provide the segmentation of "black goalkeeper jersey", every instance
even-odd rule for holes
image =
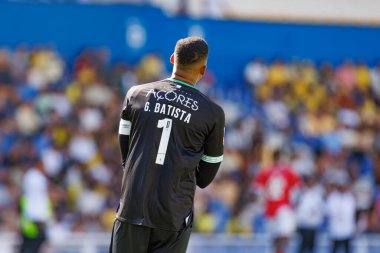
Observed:
[[[122,192],[119,209],[116,217],[122,221],[138,225],[180,232],[187,217],[193,212],[193,201],[196,185],[195,171],[201,159],[208,163],[219,163],[223,160],[224,114],[222,109],[193,86],[175,79],[167,79],[161,81],[135,86],[130,89],[126,96],[121,116],[119,134],[129,135],[128,154],[126,158],[122,183]]]

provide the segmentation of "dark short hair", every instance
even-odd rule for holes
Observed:
[[[281,149],[277,149],[273,151],[272,157],[274,162],[278,162],[280,159],[282,154],[282,150]]]
[[[174,53],[176,62],[180,66],[189,66],[207,58],[208,54],[208,45],[206,41],[202,38],[198,37],[189,37],[182,39],[178,40],[176,44]]]

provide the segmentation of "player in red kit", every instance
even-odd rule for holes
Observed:
[[[288,165],[281,163],[280,159],[281,157],[281,150],[276,150],[273,154],[273,164],[269,167],[261,169],[253,181],[251,186],[256,193],[262,193],[265,200],[265,214],[268,220],[269,229],[273,237],[274,241],[273,241],[276,253],[284,253],[289,239],[296,229],[296,224],[291,202],[291,193],[300,183],[300,178],[292,168]]]

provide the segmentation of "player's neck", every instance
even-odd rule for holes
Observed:
[[[194,77],[194,75],[177,69],[178,70],[173,71],[171,78],[173,78],[177,80],[182,81],[189,84],[193,86],[195,86],[197,82],[197,77]]]

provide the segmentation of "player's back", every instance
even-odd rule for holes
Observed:
[[[122,114],[122,118],[131,122],[129,153],[128,154],[123,179],[121,205],[117,215],[119,219],[135,224],[177,231],[181,229],[185,219],[192,211],[195,188],[195,170],[203,154],[204,143],[217,124],[224,124],[224,115],[222,109],[211,101],[199,91],[190,85],[173,79],[168,79],[152,83],[135,86],[128,92]]]
[[[263,189],[266,199],[266,212],[269,217],[274,216],[280,207],[286,205],[290,205],[291,192],[295,186],[297,186],[300,180],[298,176],[290,166],[276,164],[267,168],[263,168],[259,173],[255,179],[253,183],[257,186]]]

